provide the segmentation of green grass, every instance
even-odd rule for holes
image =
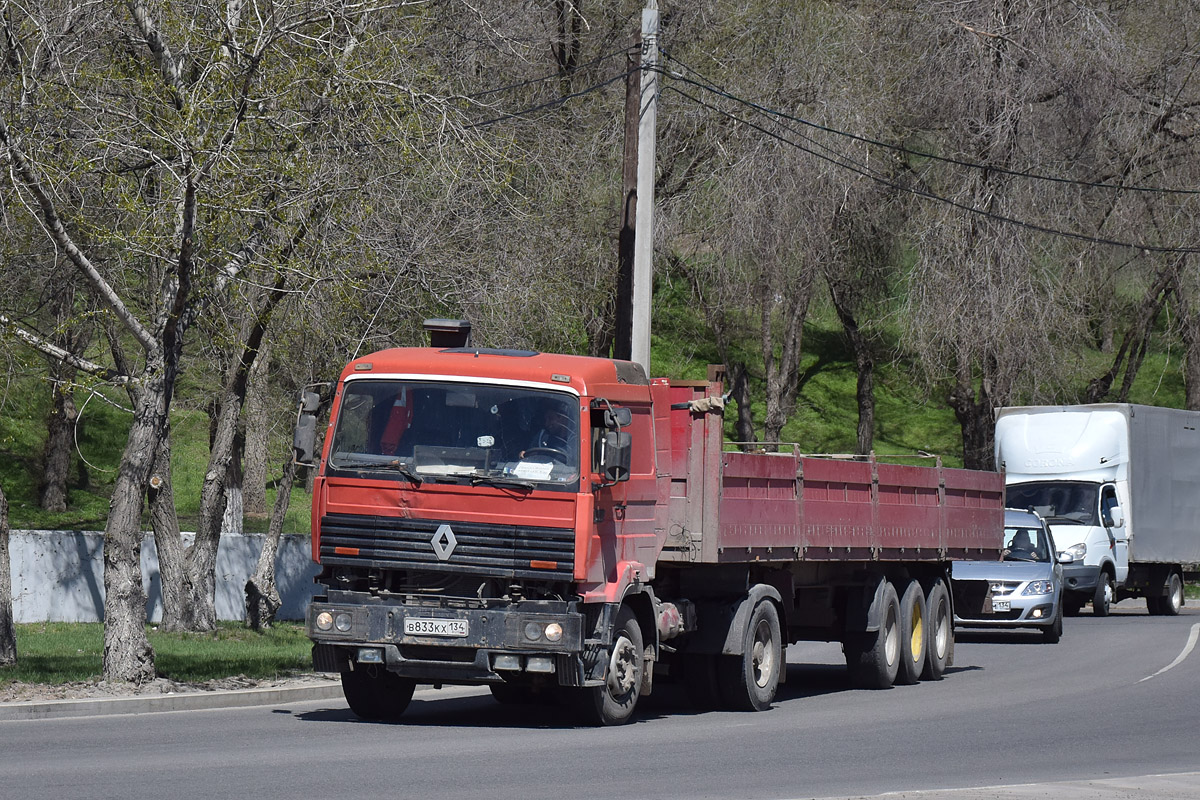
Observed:
[[[159,632],[152,627],[148,628],[158,676],[185,683],[195,683],[237,676],[260,679],[278,678],[311,671],[311,644],[300,623],[278,623],[263,633],[251,631],[238,622],[222,622],[215,632],[203,634]],[[0,685],[16,682],[56,684],[95,681],[102,677],[103,659],[103,626],[99,623],[34,623],[16,625],[17,664],[0,668]]]

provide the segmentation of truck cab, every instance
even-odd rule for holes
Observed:
[[[1091,602],[1095,615],[1107,616],[1129,573],[1129,545],[1126,529],[1129,484],[1125,418],[1118,412],[1097,411],[1074,414],[1054,408],[1046,413],[1005,413],[1030,409],[1002,409],[997,419],[995,441],[997,464],[1004,467],[1006,479],[1006,503],[1009,507],[1034,511],[1046,520],[1061,552],[1071,555],[1074,561],[1064,567],[1065,609],[1076,614],[1084,604]]]

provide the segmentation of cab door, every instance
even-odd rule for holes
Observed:
[[[1108,535],[1113,558],[1116,584],[1119,587],[1124,585],[1127,579],[1129,568],[1129,543],[1127,533],[1127,522],[1125,510],[1119,503],[1115,484],[1102,485],[1100,499],[1100,520]]]

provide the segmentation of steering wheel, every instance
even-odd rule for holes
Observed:
[[[1006,556],[1010,560],[1026,561],[1030,562],[1037,561],[1037,557],[1028,551],[1019,550],[1017,551],[1012,551]]]
[[[523,458],[527,458],[533,456],[547,456],[564,464],[569,463],[569,457],[565,450],[552,447],[532,447],[526,449],[523,453]]]

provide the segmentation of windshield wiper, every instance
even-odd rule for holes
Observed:
[[[352,468],[374,470],[387,470],[397,472],[418,486],[423,482],[423,478],[412,469],[409,465],[398,460],[380,461],[360,460],[350,459],[335,465],[341,468]]]
[[[488,484],[500,487],[507,487],[522,488],[528,491],[532,491],[535,487],[532,482],[504,476],[474,475],[471,480],[472,485]]]

